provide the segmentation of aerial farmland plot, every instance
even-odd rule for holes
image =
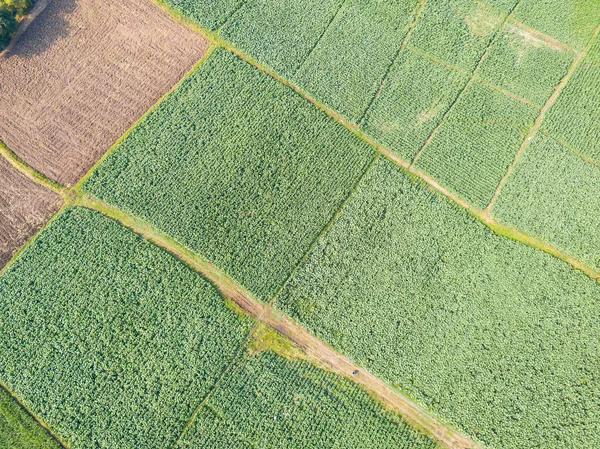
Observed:
[[[0,449],[307,449],[534,449],[600,448],[600,5],[596,0],[115,0],[0,1],[0,120]]]
[[[25,162],[48,177],[65,185],[73,185],[131,124],[175,84],[203,53],[208,44],[206,40],[180,25],[154,5],[146,1],[106,2],[91,0],[53,0],[0,63],[0,139]]]

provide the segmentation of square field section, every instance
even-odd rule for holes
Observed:
[[[554,140],[538,132],[516,165],[493,206],[491,214],[502,222],[506,223],[548,242],[587,264],[595,269],[600,271],[600,168],[567,150]]]
[[[0,155],[0,269],[8,262],[14,252],[45,223],[48,217],[59,208],[62,201],[59,195],[39,185],[22,175],[8,162]]]
[[[174,257],[100,213],[81,208],[68,209],[53,221],[0,277],[0,367],[0,382],[5,385],[71,449],[105,448],[118,449],[132,448],[163,449],[172,446],[196,407],[209,392],[248,334],[252,323],[227,308],[221,295],[211,284]]]
[[[449,69],[422,56],[406,51],[402,51],[392,67],[386,80],[368,112],[361,128],[378,142],[402,158],[410,161],[425,143],[428,137],[442,119],[468,81],[468,76]]]
[[[179,88],[154,109],[86,181],[84,188],[89,192],[147,221],[192,250],[206,257],[264,300],[270,297],[284,281],[337,210],[374,157],[374,150],[290,89],[228,52],[218,48]]]
[[[152,2],[144,0],[125,0],[114,2],[95,0],[54,0],[20,38],[12,52],[0,61],[0,139],[25,162],[47,176],[65,185],[74,184],[117,139],[122,133],[182,77],[185,72],[202,56],[208,44],[204,38],[176,22]]]
[[[477,81],[472,81],[459,98],[416,160],[415,166],[427,173],[478,208],[483,208],[487,205],[538,114],[538,109],[513,99]]]

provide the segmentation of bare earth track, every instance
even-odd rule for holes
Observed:
[[[0,157],[0,269],[4,266],[19,247],[34,234],[61,205],[62,199],[60,195],[47,189],[24,176],[2,157]]]
[[[177,22],[154,4],[145,0],[122,0],[116,3],[97,0],[51,0],[45,11],[27,29],[0,61],[0,139],[22,160],[45,175],[64,185],[73,185],[113,143],[121,135],[168,90],[172,87],[205,52],[208,42],[204,37]]]

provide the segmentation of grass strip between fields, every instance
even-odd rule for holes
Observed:
[[[480,448],[480,446],[441,421],[424,409],[367,371],[319,340],[289,318],[277,311],[269,304],[262,303],[240,286],[229,276],[207,260],[184,247],[168,236],[136,218],[118,209],[88,195],[78,194],[71,205],[85,207],[97,211],[115,220],[144,238],[172,254],[213,283],[223,295],[229,298],[250,315],[283,335],[304,351],[309,358],[319,361],[334,372],[351,380],[371,394],[388,408],[400,414],[409,425],[424,432],[446,447],[455,449]]]

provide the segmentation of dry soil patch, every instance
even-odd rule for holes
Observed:
[[[125,130],[178,81],[203,54],[208,46],[206,39],[177,22],[148,0],[53,0],[27,29],[7,54],[0,61],[0,139],[24,161],[39,171],[65,185],[74,184]]]
[[[16,250],[47,221],[50,215],[59,208],[62,200],[59,195],[32,181],[20,173],[8,162],[0,156],[0,269],[6,264]]]

